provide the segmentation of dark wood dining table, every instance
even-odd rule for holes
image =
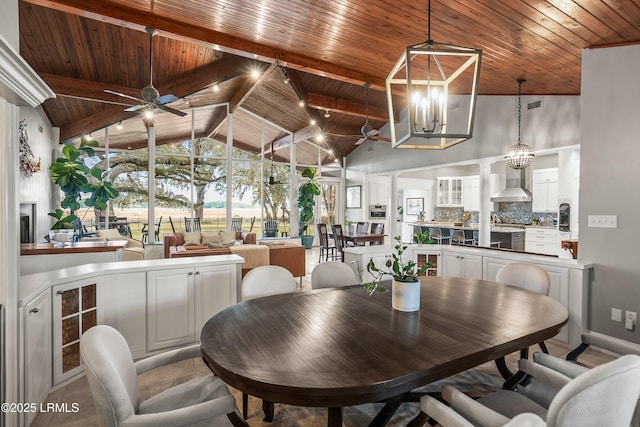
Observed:
[[[477,366],[555,336],[568,321],[568,310],[552,298],[496,282],[452,277],[421,277],[421,309],[408,314],[391,309],[391,293],[368,295],[361,285],[269,296],[237,304],[218,313],[205,324],[200,337],[203,358],[213,372],[229,385],[263,400],[267,419],[273,416],[273,402],[295,405],[328,408],[328,426],[342,425],[342,407],[380,401],[397,406],[411,390]],[[380,412],[370,425],[385,425],[394,409]]]
[[[369,233],[364,233],[352,232],[354,233],[347,232],[343,232],[343,240],[346,242],[353,242],[356,246],[358,243],[375,242],[379,242],[380,244],[384,244],[384,240],[385,234]],[[333,238],[333,233],[328,233],[329,238]]]

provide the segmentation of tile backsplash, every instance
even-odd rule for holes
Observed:
[[[557,218],[557,212],[532,212],[532,202],[501,202],[496,204],[499,210],[492,212],[501,223],[512,224],[531,224],[536,219],[540,225],[550,226],[553,225],[553,220]],[[463,213],[465,212],[464,208],[452,207],[435,207],[434,212],[434,219],[438,222],[448,222],[461,221]],[[471,210],[472,218],[471,222],[478,222],[479,212]]]

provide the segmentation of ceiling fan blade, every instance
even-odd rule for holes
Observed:
[[[146,104],[141,104],[143,105],[138,105],[132,106],[124,110],[125,111],[130,112],[134,112],[146,107]]]
[[[364,137],[362,137],[356,141],[355,144],[356,146],[361,144],[365,142],[368,138]]]
[[[174,109],[165,105],[159,104],[153,104],[157,107],[161,109],[179,116],[182,117],[186,116],[188,114],[176,109]]]
[[[175,95],[171,94],[168,94],[166,95],[160,96],[153,101],[157,104],[165,104],[173,102],[179,99]]]
[[[117,92],[107,89],[105,89],[104,92],[112,94],[118,96],[134,100],[138,102],[145,102],[144,100],[128,95]]]

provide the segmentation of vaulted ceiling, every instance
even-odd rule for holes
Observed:
[[[140,99],[140,90],[149,83],[149,37],[143,28],[157,28],[153,56],[153,84],[162,95],[173,94],[180,99],[167,106],[188,112],[193,110],[197,136],[226,137],[225,117],[218,105],[225,104],[242,119],[266,118],[274,127],[267,141],[256,126],[235,122],[234,145],[259,152],[262,145],[308,142],[299,152],[317,161],[317,145],[332,150],[338,159],[354,150],[365,120],[366,83],[370,83],[369,122],[376,129],[387,121],[384,79],[405,47],[427,41],[428,0],[100,0],[20,0],[20,54],[58,95],[44,103],[44,109],[54,127],[59,127],[62,143],[122,121],[124,130],[110,130],[110,146],[122,148],[145,146],[145,125],[138,113],[122,111],[137,101],[106,93],[107,89]],[[640,0],[613,1],[583,0],[434,0],[431,5],[431,38],[437,41],[483,50],[479,90],[480,95],[504,95],[517,93],[516,78],[525,78],[524,94],[553,95],[575,95],[580,93],[581,49],[640,42]],[[191,138],[191,119],[164,112],[155,118],[159,144]],[[326,136],[324,143],[311,139],[319,127]],[[334,159],[326,149],[320,151],[323,163]],[[261,77],[252,78],[249,71],[258,68]],[[211,90],[218,83],[220,91]]]

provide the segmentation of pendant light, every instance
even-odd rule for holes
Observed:
[[[514,169],[524,169],[532,162],[535,156],[533,150],[530,146],[521,143],[521,92],[522,84],[527,81],[523,79],[518,79],[517,82],[519,86],[518,93],[518,139],[517,143],[509,148],[505,154],[504,158],[507,165]]]
[[[407,47],[386,79],[387,102],[389,111],[391,140],[393,148],[411,148],[442,149],[471,138],[475,114],[476,100],[482,52],[479,50],[434,42],[431,38],[431,0],[428,4],[428,13],[427,42]]]

